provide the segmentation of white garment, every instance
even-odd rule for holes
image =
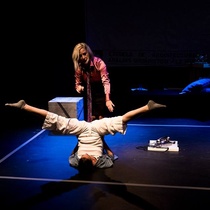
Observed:
[[[67,118],[62,116],[58,116],[58,115],[54,113],[48,112],[42,127],[44,129],[51,130],[59,132],[63,134],[69,134],[76,135],[78,139],[78,156],[80,156],[87,153],[88,154],[97,157],[101,156],[103,152],[103,142],[101,137],[105,135],[111,134],[112,135],[116,134],[118,132],[125,135],[126,131],[127,125],[122,123],[122,116],[107,118],[103,118],[99,120],[95,120],[91,122],[81,121],[75,118]]]

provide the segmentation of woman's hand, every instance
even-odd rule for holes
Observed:
[[[80,85],[78,85],[76,89],[77,92],[80,93],[83,91],[84,91],[84,87]]]
[[[112,112],[113,112],[115,106],[112,102],[111,100],[107,100],[106,103],[106,105],[109,111]]]

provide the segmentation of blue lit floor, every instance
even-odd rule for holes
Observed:
[[[8,128],[7,133],[1,134],[0,149],[0,189],[1,205],[6,209],[14,209],[18,207],[24,209],[63,209],[92,209],[96,210],[101,209],[115,209],[119,210],[128,209],[159,209],[163,210],[174,209],[204,209],[209,205],[210,185],[210,121],[200,121],[193,119],[171,118],[148,118],[139,118],[129,123],[126,135],[117,134],[114,136],[106,136],[105,139],[112,149],[120,158],[116,161],[113,168],[105,169],[99,169],[89,176],[83,177],[77,173],[77,170],[69,166],[68,162],[68,158],[76,142],[75,136],[68,136],[54,135],[48,131],[42,130],[40,124],[29,126],[19,125],[18,129]],[[146,150],[149,140],[168,135],[173,140],[178,140],[179,152],[155,152]]]

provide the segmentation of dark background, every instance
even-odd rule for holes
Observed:
[[[1,112],[5,114],[4,105],[7,101],[12,102],[23,98],[29,102],[47,108],[47,102],[55,97],[62,96],[77,96],[74,87],[74,73],[71,55],[74,46],[79,42],[87,41],[97,54],[106,49],[97,49],[100,44],[113,47],[109,50],[122,50],[121,43],[128,37],[137,32],[130,30],[135,26],[134,22],[141,23],[141,30],[140,39],[136,40],[137,35],[131,36],[131,40],[137,44],[132,46],[132,50],[139,49],[139,44],[148,42],[154,37],[160,37],[153,40],[153,48],[164,50],[174,50],[174,46],[178,46],[175,50],[186,50],[186,45],[190,49],[202,51],[208,54],[210,46],[208,45],[209,41],[209,13],[207,13],[209,5],[209,1],[201,1],[194,3],[177,1],[170,5],[166,1],[162,1],[158,4],[151,1],[146,3],[139,1],[133,1],[122,5],[121,1],[111,4],[111,1],[96,4],[96,1],[83,1],[85,0],[72,3],[31,3],[33,2],[23,3],[16,2],[2,4],[3,15],[1,33],[2,37],[1,88]],[[112,93],[114,98],[126,97],[126,93],[132,88],[141,85],[149,89],[177,88],[181,89],[190,82],[199,78],[196,76],[192,76],[192,65],[193,60],[181,65],[154,65],[152,61],[145,66],[126,65],[118,66],[109,65],[109,61],[105,60],[109,69],[112,86]],[[96,17],[91,16],[89,7],[98,14],[104,14]],[[98,30],[103,28],[106,30],[101,32],[100,39],[95,40]],[[160,41],[162,32],[169,44]],[[120,16],[124,18],[122,22],[116,22]],[[121,30],[121,36],[110,36],[115,33],[119,35],[119,30]],[[91,28],[90,23],[100,28]],[[148,38],[148,34],[151,29],[152,37]],[[160,24],[168,25],[167,30]],[[147,51],[147,44],[143,44],[144,49]],[[186,23],[187,32],[183,32],[185,28]],[[107,24],[103,24],[107,17]],[[115,24],[111,24],[110,20],[113,20]],[[189,45],[197,43],[194,47]],[[173,25],[169,26],[172,19]],[[151,51],[151,43],[148,48]],[[93,38],[89,37],[92,32]],[[100,25],[103,19],[102,28]],[[110,5],[110,10],[106,8]],[[173,40],[174,45],[170,45]],[[191,34],[196,31],[195,35]],[[196,41],[192,40],[197,37]],[[141,17],[138,21],[137,17]],[[109,41],[109,45],[105,44]],[[130,24],[130,19],[133,25]]]
[[[2,40],[3,50],[1,85],[2,96],[4,100],[14,100],[24,98],[36,101],[42,100],[46,101],[59,95],[63,96],[67,95],[70,96],[75,92],[73,88],[74,77],[72,77],[73,73],[73,66],[71,58],[71,53],[75,44],[85,40],[84,29],[84,6],[83,1],[79,1],[79,3],[76,2],[72,5],[57,3],[30,3],[26,4],[16,3],[4,5],[4,9],[3,28],[2,32],[3,36]],[[74,11],[78,9],[78,13],[76,15]]]
[[[186,0],[166,1],[168,0],[154,1],[155,0],[145,1],[134,0],[128,1],[110,1],[112,0],[102,1],[99,5],[97,0],[86,1],[86,24],[86,38],[91,47],[101,53],[109,66],[134,66],[138,67],[145,66],[183,66],[195,61],[196,54],[201,54],[208,55],[210,43],[209,37],[210,33],[209,16],[209,2],[203,0],[198,2]]]

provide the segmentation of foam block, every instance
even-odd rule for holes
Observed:
[[[76,118],[80,120],[84,120],[84,106],[83,97],[57,97],[49,101],[48,102],[48,109],[49,111],[65,117],[67,117]]]

